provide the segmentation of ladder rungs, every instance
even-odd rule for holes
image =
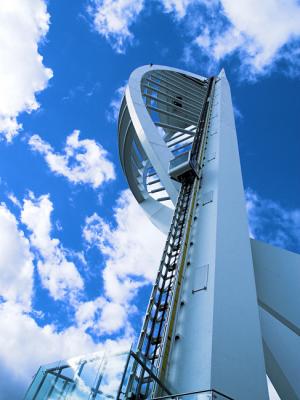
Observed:
[[[153,354],[149,356],[146,358],[150,361],[152,361],[158,358],[158,354],[153,355]]]
[[[168,308],[168,304],[167,303],[165,304],[156,305],[159,311],[163,311],[167,309]]]
[[[169,291],[171,289],[168,287],[163,287],[165,288],[160,288],[159,290],[160,294],[163,294]]]
[[[167,281],[173,278],[175,276],[173,274],[169,276],[166,276],[165,274],[164,279],[166,281]]]
[[[174,263],[168,266],[168,271],[174,271],[176,269],[177,265],[177,263]]]
[[[171,285],[163,289],[161,289],[161,293],[163,294],[171,290],[172,290],[172,289]]]
[[[174,257],[174,256],[179,254],[180,250],[179,252],[179,248],[178,250],[172,250],[171,252],[167,253],[167,256],[170,257]]]
[[[150,342],[151,342],[151,345],[157,345],[161,343],[162,339],[161,335],[160,337],[153,337]]]
[[[142,380],[142,384],[147,384],[152,382],[153,380],[154,379],[150,376],[146,376],[148,377],[144,377]]]

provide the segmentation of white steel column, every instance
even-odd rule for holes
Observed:
[[[168,382],[178,393],[202,390],[214,389],[236,400],[268,400],[267,386],[253,267],[247,222],[245,203],[230,89],[224,72],[222,71],[216,86],[208,136],[202,186],[198,196],[198,205],[195,212],[184,281],[182,287],[180,307],[177,316],[176,327],[169,365]]]

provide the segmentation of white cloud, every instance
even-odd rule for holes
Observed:
[[[99,336],[109,334],[116,333],[124,328],[127,335],[131,332],[131,328],[128,322],[128,317],[129,313],[133,313],[136,309],[133,307],[129,307],[126,305],[109,301],[103,297],[98,297],[97,299],[81,303],[77,306],[76,315],[76,319],[77,323],[80,328],[89,329],[96,335]]]
[[[188,6],[196,1],[194,0],[160,0],[164,8],[167,13],[171,13],[171,12],[175,14],[176,18],[180,19],[184,17],[186,15]]]
[[[110,302],[106,302],[102,309],[101,317],[98,323],[99,330],[103,330],[108,333],[115,332],[124,327],[127,317],[127,312],[126,308],[121,305],[117,303]]]
[[[15,193],[8,193],[7,196],[8,198],[16,207],[21,208],[21,204],[17,198],[14,194]]]
[[[239,108],[234,104],[233,106],[233,110],[236,121],[238,120],[242,120],[243,119],[243,115]]]
[[[241,2],[233,0],[159,0],[165,13],[171,13],[180,24],[180,28],[185,30],[193,39],[186,45],[184,60],[191,63],[200,48],[203,63],[203,55],[205,56],[208,70],[215,69],[221,61],[234,53],[239,56],[241,63],[240,71],[249,78],[253,78],[258,74],[264,74],[280,60],[285,60],[287,65],[286,72],[292,74],[299,74],[300,60],[299,48],[300,34],[300,6],[298,0],[245,0]],[[126,44],[132,42],[133,35],[128,28],[134,23],[144,7],[144,2],[140,0],[133,2],[129,0],[90,0],[89,12],[92,16],[96,31],[110,42],[115,50],[120,53],[125,52]]]
[[[123,85],[116,90],[113,98],[110,103],[110,108],[108,112],[107,111],[106,116],[109,122],[114,122],[118,120],[118,116],[121,104],[125,90],[126,84]]]
[[[95,315],[97,311],[101,310],[104,304],[105,304],[105,300],[102,296],[92,301],[87,301],[82,303],[77,307],[76,314],[76,320],[79,326],[82,328],[82,327],[86,329],[90,327],[94,321]]]
[[[155,227],[151,223],[128,189],[122,192],[115,209],[115,214],[116,228],[109,225],[98,215],[94,214],[86,219],[86,225],[83,231],[84,238],[88,243],[96,245],[106,257],[106,263],[103,274],[106,296],[116,302],[121,303],[127,303],[136,293],[138,288],[148,283],[152,282],[156,275],[165,239],[164,235]]]
[[[98,188],[105,182],[115,179],[114,165],[108,158],[108,153],[103,147],[94,140],[88,139],[79,139],[80,131],[76,130],[67,137],[65,147],[63,153],[55,153],[51,145],[41,139],[40,135],[34,135],[30,138],[29,143],[32,149],[43,155],[51,171],[66,178],[73,183],[78,184],[86,184],[90,185],[94,188]]]
[[[0,206],[0,296],[6,301],[20,304],[24,310],[30,310],[33,285],[33,257],[30,251],[29,241],[25,238],[23,232],[19,229],[17,221],[15,217],[8,209],[3,202]],[[3,323],[1,320],[1,327]]]
[[[287,209],[277,202],[269,199],[265,199],[251,189],[246,189],[246,204],[248,213],[250,236],[257,239],[261,240],[279,247],[285,248],[293,251],[300,252],[300,209]]]
[[[17,220],[4,204],[0,204],[0,317],[1,323],[0,346],[0,362],[1,366],[0,377],[1,385],[0,400],[16,400],[22,398],[39,366],[48,363],[96,351],[107,351],[127,349],[132,342],[132,329],[125,329],[122,335],[113,340],[106,340],[100,343],[96,344],[86,329],[90,328],[95,334],[116,332],[126,326],[127,308],[122,305],[100,298],[90,302],[80,303],[78,293],[83,288],[83,282],[74,264],[67,261],[68,250],[63,248],[58,239],[51,237],[51,215],[53,207],[48,195],[41,196],[37,198],[32,193],[24,201],[21,211],[21,220],[26,226],[30,232],[29,239],[38,261],[38,270],[43,284],[50,292],[54,299],[65,299],[67,295],[70,303],[77,306],[76,312],[77,326],[72,326],[58,331],[55,325],[50,324],[40,327],[34,319],[39,317],[40,312],[30,308],[33,289],[33,256],[30,252],[30,244],[18,226]],[[115,368],[109,372],[109,386],[116,386],[118,382]]]
[[[53,210],[53,205],[49,198],[49,195],[43,195],[38,198],[31,194],[29,198],[25,199],[21,215],[21,220],[27,227],[30,232],[30,239],[31,245],[39,252],[39,259],[37,265],[43,286],[48,289],[50,294],[55,300],[64,299],[68,296],[71,302],[76,299],[77,295],[83,288],[83,281],[74,263],[67,260],[66,256],[67,252],[63,247],[57,238],[51,238],[51,214]]]
[[[57,332],[54,325],[48,325],[41,327],[29,316],[23,313],[17,306],[7,303],[2,303],[0,307],[1,333],[0,338],[0,362],[1,366],[0,375],[1,387],[0,400],[17,400],[23,397],[27,388],[40,365],[92,352],[106,350],[110,351],[118,349],[121,351],[129,346],[132,338],[124,337],[114,340],[107,340],[99,344],[95,344],[90,336],[84,332],[84,330],[73,327]]]
[[[94,29],[102,36],[109,41],[115,51],[119,53],[124,53],[127,44],[131,44],[133,40],[133,35],[129,29],[130,27],[136,20],[143,8],[144,0],[138,0],[134,1],[130,0],[91,0],[88,10],[93,19]]]
[[[265,0],[262,2],[258,0],[249,0],[241,2],[236,2],[232,0],[222,0],[222,4],[224,8],[224,13],[233,26],[226,33],[227,38],[223,39],[223,44],[216,43],[216,57],[220,58],[226,55],[228,44],[233,49],[238,48],[247,55],[247,61],[258,72],[262,71],[270,64],[278,58],[278,52],[288,42],[296,38],[300,39],[300,6],[298,0]]]
[[[203,54],[208,58],[207,69],[215,69],[219,62],[235,53],[239,56],[241,63],[241,72],[251,79],[258,74],[263,74],[267,72],[280,60],[285,60],[289,65],[287,69],[294,74],[299,71],[300,62],[299,57],[300,25],[300,6],[298,0],[266,0],[262,2],[258,0],[246,0],[242,1],[228,0],[216,0],[212,1],[202,0],[160,0],[167,12],[172,11],[178,20],[184,18],[182,28],[189,28],[190,34],[194,40],[185,50],[185,61],[190,63],[193,59],[191,52],[195,57],[200,49],[203,63]]]
[[[62,97],[62,101],[64,102],[73,100],[80,96],[81,98],[86,97],[90,97],[94,95],[99,89],[101,87],[101,83],[99,82],[92,83],[88,82],[83,82],[69,89],[69,90],[66,95]]]
[[[133,302],[140,288],[152,282],[156,275],[160,260],[165,239],[164,235],[153,226],[128,189],[120,194],[115,211],[115,226],[110,225],[98,215],[94,214],[86,219],[86,223],[83,232],[83,237],[90,246],[97,246],[106,259],[104,268],[102,273],[104,282],[104,294],[105,298],[97,299],[96,304],[92,302],[84,306],[79,312],[87,316],[85,323],[89,326],[94,325],[99,332],[115,332],[124,327],[128,333],[131,329],[129,319],[132,314],[138,312]],[[94,312],[97,308],[102,311],[98,319]],[[82,323],[82,317],[78,314],[78,321]]]
[[[2,0],[0,3],[0,57],[1,61],[0,66],[0,133],[10,142],[22,127],[17,121],[18,115],[22,112],[28,113],[39,108],[39,104],[35,95],[47,86],[48,81],[53,75],[51,70],[43,65],[43,58],[38,51],[38,46],[44,40],[49,28],[49,15],[47,12],[46,2],[43,0]]]

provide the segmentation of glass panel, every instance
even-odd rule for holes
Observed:
[[[57,400],[61,399],[68,400],[82,400],[87,399],[92,400],[113,399],[117,398],[118,391],[129,355],[129,351],[112,354],[98,353],[66,361],[60,361],[54,364],[48,365],[40,368],[25,396],[25,400]]]
[[[25,400],[93,400],[116,399],[122,400],[128,398],[126,392],[133,365],[138,376],[143,376],[143,384],[139,388],[140,398],[152,398],[153,393],[162,393],[154,399],[179,400],[232,400],[231,398],[214,391],[209,390],[201,392],[197,392],[169,395],[170,391],[166,391],[157,377],[158,375],[157,370],[145,358],[141,358],[136,354],[129,350],[128,351],[116,353],[96,353],[83,357],[71,359],[67,361],[61,361],[40,368],[34,378],[32,383],[25,396]],[[134,383],[129,390],[134,394],[137,389]],[[142,397],[144,392],[148,394],[144,397]]]
[[[184,163],[188,162],[189,158],[189,152],[186,152],[178,156],[170,161],[170,169],[173,169]]]

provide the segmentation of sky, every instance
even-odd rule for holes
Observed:
[[[93,351],[126,346],[136,340],[160,257],[165,238],[148,220],[128,190],[118,159],[116,119],[124,87],[131,72],[141,65],[152,63],[176,67],[206,76],[216,74],[224,67],[231,86],[251,236],[291,251],[300,252],[299,116],[300,70],[300,5],[298,0],[117,0],[1,0],[0,5],[0,332],[0,400],[16,400],[22,397],[39,365]],[[278,399],[273,391],[270,398]]]

